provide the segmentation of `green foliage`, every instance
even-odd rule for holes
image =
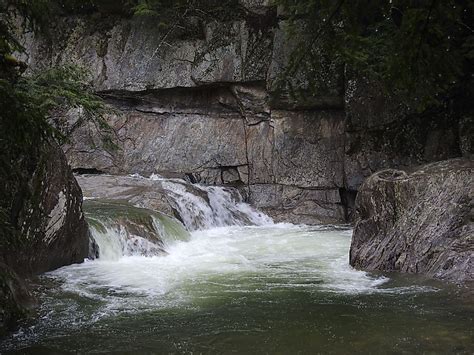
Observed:
[[[384,82],[388,90],[395,91],[409,100],[413,99],[418,101],[418,109],[423,110],[431,106],[443,104],[447,100],[452,99],[453,95],[464,101],[473,91],[462,93],[466,88],[472,90],[472,71],[474,48],[474,32],[471,27],[473,20],[474,2],[465,0],[424,0],[420,1],[408,0],[337,0],[275,0],[288,13],[289,35],[298,43],[283,76],[282,83],[303,71],[307,73],[308,81],[312,81],[311,73],[320,70],[318,58],[323,52],[335,61],[347,63],[353,68],[374,79]]]
[[[0,0],[0,9],[3,13],[0,17],[0,160],[0,178],[2,182],[0,189],[0,247],[4,248],[18,242],[17,234],[21,229],[18,218],[23,205],[28,198],[28,192],[33,188],[28,186],[32,174],[40,168],[41,156],[41,148],[48,141],[65,137],[50,124],[50,116],[52,112],[64,110],[74,107],[80,107],[86,118],[95,120],[102,126],[106,125],[102,117],[108,110],[102,99],[93,93],[92,89],[87,83],[87,72],[76,67],[69,66],[46,69],[36,73],[25,75],[26,64],[15,58],[14,53],[23,51],[22,47],[15,38],[14,31],[16,18],[23,19],[32,29],[39,30],[50,12],[52,1],[42,0]]]
[[[150,16],[159,17],[163,22],[169,26],[177,20],[191,17],[195,17],[203,20],[210,21],[214,20],[225,21],[238,16],[241,9],[238,0],[130,0],[127,5],[132,6],[134,15],[139,16]]]
[[[170,23],[178,17],[185,15],[203,17],[222,20],[230,19],[233,11],[237,10],[240,6],[238,0],[32,0],[47,3],[49,13],[56,13],[77,14],[99,12],[107,14],[125,14],[139,16],[146,16],[157,17],[165,23]],[[23,0],[14,0],[20,2]]]
[[[30,179],[29,175],[35,170],[40,148],[46,140],[64,138],[61,132],[52,127],[48,120],[51,112],[80,106],[85,116],[96,119],[103,125],[102,114],[108,111],[101,98],[93,94],[87,84],[84,83],[85,72],[73,67],[62,67],[45,70],[35,75],[18,77],[15,81],[0,79],[0,139],[0,174],[3,184],[0,189],[0,235],[9,235],[16,227],[16,213],[10,214],[15,208],[15,193],[22,189],[21,182]]]

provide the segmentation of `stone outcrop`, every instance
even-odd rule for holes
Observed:
[[[454,281],[474,281],[474,161],[467,159],[453,159],[430,164],[419,168],[411,173],[399,170],[384,170],[373,175],[364,182],[356,198],[357,219],[350,252],[350,262],[354,267],[370,270],[397,271],[409,273],[421,273],[433,277]]]
[[[130,19],[107,15],[91,17],[65,17],[53,24],[50,32],[54,37],[51,41],[34,38],[34,34],[27,34],[25,39],[28,50],[25,60],[31,68],[48,67],[55,64],[68,64],[72,62],[82,64],[91,70],[92,78],[95,88],[99,91],[117,90],[138,91],[183,87],[193,87],[218,83],[264,81],[266,77],[265,70],[271,60],[273,35],[271,28],[276,24],[276,17],[270,15],[275,11],[268,10],[259,15],[249,13],[244,20],[239,11],[235,11],[236,20],[223,22],[211,21],[207,23],[191,17],[183,25],[171,24],[171,30],[163,30],[156,22],[156,18],[139,17]]]
[[[45,40],[30,33],[23,37],[31,70],[71,63],[87,67],[91,72],[90,82],[116,111],[105,117],[109,129],[85,122],[79,110],[71,111],[59,125],[72,134],[71,142],[63,148],[73,169],[118,174],[140,173],[146,175],[153,173],[177,176],[208,184],[229,184],[245,190],[248,201],[264,209],[278,220],[309,223],[351,221],[353,214],[354,198],[363,180],[378,170],[386,168],[404,168],[434,161],[472,154],[471,118],[440,115],[418,115],[394,97],[386,96],[380,86],[320,55],[321,71],[317,73],[318,93],[304,103],[294,101],[288,93],[275,91],[275,82],[288,61],[293,41],[285,34],[285,17],[266,1],[243,1],[230,19],[215,22],[190,17],[180,29],[163,31],[147,18],[128,18],[110,14],[64,17],[52,26],[52,38]],[[304,87],[305,78],[297,75],[294,79],[298,87]]]
[[[24,187],[28,190],[17,192],[23,197],[23,201],[19,201],[22,205],[18,212],[16,225],[19,229],[19,243],[13,243],[5,247],[1,254],[1,260],[19,274],[24,275],[31,275],[40,273],[73,263],[81,263],[88,254],[89,235],[88,228],[81,210],[82,198],[82,193],[67,163],[65,156],[57,144],[46,142],[42,147],[35,168],[29,181]]]
[[[341,203],[338,186],[343,185],[343,129],[344,117],[341,111],[309,111],[297,112],[265,109],[265,90],[260,85],[240,85],[202,89],[175,89],[157,92],[130,94],[126,97],[114,98],[113,104],[121,111],[106,118],[112,130],[103,132],[94,123],[76,124],[80,120],[78,112],[69,114],[68,121],[61,123],[65,130],[73,132],[71,142],[63,147],[73,169],[93,169],[103,172],[117,174],[138,173],[147,176],[155,172],[166,176],[189,177],[191,181],[209,184],[228,184],[243,189],[250,202],[261,208],[270,207],[267,212],[278,220],[285,220],[284,214],[294,213],[293,221],[310,223],[327,222],[336,222],[344,220],[344,209]],[[117,146],[105,147],[103,139],[107,133]],[[292,195],[291,203],[284,202]],[[271,201],[267,193],[274,195]],[[284,189],[285,195],[277,194]]]
[[[35,302],[27,287],[24,278],[70,264],[82,262],[89,252],[89,230],[81,210],[82,193],[67,163],[66,158],[60,147],[56,143],[43,142],[39,148],[35,147],[31,149],[31,156],[27,159],[17,158],[24,174],[20,181],[10,182],[11,177],[4,177],[2,189],[14,186],[15,191],[9,191],[12,198],[9,214],[12,227],[6,234],[1,236],[0,261],[0,333],[13,327],[18,319],[27,315]]]

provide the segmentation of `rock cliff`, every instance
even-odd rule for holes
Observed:
[[[355,196],[362,181],[377,170],[389,167],[403,167],[470,154],[472,142],[460,119],[445,115],[419,116],[393,98],[384,96],[377,85],[344,68],[322,60],[320,76],[322,91],[303,104],[292,101],[288,93],[275,91],[274,83],[289,57],[291,42],[285,32],[285,18],[264,1],[243,1],[230,20],[204,21],[191,17],[184,28],[164,31],[149,18],[129,18],[102,13],[84,16],[66,16],[52,25],[51,38],[41,38],[30,33],[23,37],[29,56],[25,59],[33,70],[54,64],[75,63],[91,70],[91,83],[117,111],[107,117],[108,129],[83,122],[80,110],[72,111],[59,124],[72,135],[72,141],[63,148],[73,169],[120,174],[132,173],[183,176],[207,184],[230,184],[241,187],[249,201],[279,220],[308,223],[351,221]]]
[[[398,271],[410,273],[422,273],[429,276],[458,282],[474,280],[474,161],[467,159],[453,159],[423,166],[410,173],[399,170],[384,170],[373,175],[364,182],[356,198],[357,221],[354,231],[350,254],[350,264],[356,267],[369,270]]]

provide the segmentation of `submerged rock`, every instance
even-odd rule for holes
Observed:
[[[452,159],[423,166],[412,173],[398,170],[384,170],[373,175],[364,182],[356,199],[357,219],[350,252],[350,263],[355,267],[368,270],[398,271],[409,273],[421,273],[433,277],[459,282],[474,280],[474,161],[467,159]]]
[[[31,294],[22,280],[7,266],[1,263],[0,264],[0,336],[4,335],[6,331],[15,327],[18,320],[27,316],[35,303]]]

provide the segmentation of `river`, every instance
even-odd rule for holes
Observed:
[[[185,226],[170,220],[163,221],[155,212],[105,201],[96,201],[84,207],[101,254],[99,258],[59,269],[41,276],[37,282],[36,291],[41,301],[37,321],[24,326],[0,345],[2,352],[27,354],[48,353],[255,353],[305,354],[326,353],[342,354],[395,353],[470,353],[474,352],[473,337],[473,301],[456,286],[408,275],[369,273],[353,269],[347,264],[352,231],[349,227],[275,224],[269,218],[245,205],[238,208],[253,225],[240,225],[233,215],[215,214],[200,225],[184,219]],[[124,223],[123,214],[140,221],[158,234],[167,235],[159,244],[133,235],[116,223]],[[152,223],[145,222],[147,214],[152,217]],[[219,206],[229,208],[227,199]],[[182,206],[184,193],[179,193]],[[210,208],[216,206],[210,198]]]

